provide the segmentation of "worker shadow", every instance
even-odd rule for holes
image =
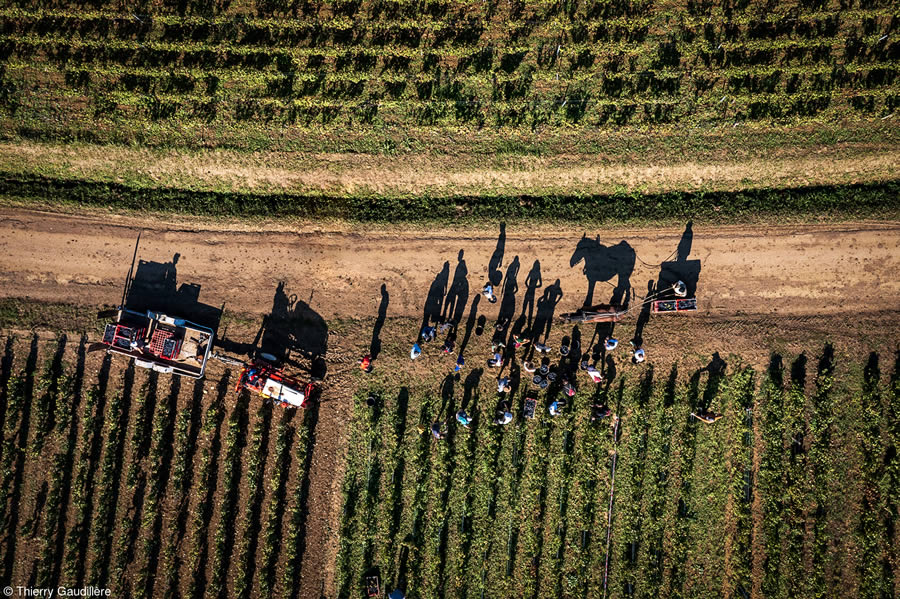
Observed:
[[[617,282],[613,285],[613,292],[608,303],[626,306],[631,288],[630,278],[634,270],[636,255],[634,250],[627,241],[620,241],[617,245],[607,246],[600,242],[600,238],[593,239],[587,238],[585,234],[578,242],[570,260],[570,267],[574,267],[584,261],[583,271],[588,281],[588,287],[583,306],[588,307],[594,305],[595,301],[594,296],[596,285],[601,282],[610,282],[614,277]]]
[[[381,351],[382,343],[380,335],[386,319],[387,310],[389,303],[389,294],[386,288],[386,284],[382,284],[381,289],[381,300],[375,324],[373,328],[372,338],[370,343],[369,354],[373,360],[377,358]]]
[[[489,261],[488,270],[488,280],[494,286],[500,285],[503,275],[501,268],[505,250],[506,234],[506,223],[500,223],[500,230],[495,249]]]
[[[631,341],[637,349],[643,346],[643,331],[650,319],[652,304],[650,301],[645,301],[642,305],[636,322],[634,335]],[[647,297],[654,297],[657,288],[654,282],[650,280],[647,285]]]
[[[547,287],[541,297],[537,301],[535,321],[531,332],[532,346],[531,350],[533,353],[534,343],[546,340],[550,333],[555,312],[556,307],[561,300],[563,296],[559,279],[553,284]]]
[[[525,319],[524,327],[530,329],[533,323],[536,297],[537,289],[542,287],[541,266],[539,260],[535,260],[525,280],[525,290],[523,300],[522,314]]]
[[[510,264],[507,269],[503,285],[499,311],[493,339],[496,342],[506,340],[512,320],[515,314],[516,306],[516,300],[515,296],[518,291],[518,285],[517,278],[520,265],[517,255]]]
[[[463,338],[458,348],[458,355],[462,357],[471,337],[472,333],[475,328],[478,316],[477,311],[481,295],[476,295],[473,299],[470,309],[469,315],[466,322]]]
[[[697,259],[688,259],[692,249],[693,238],[692,221],[688,221],[675,252],[675,260],[665,261],[660,264],[660,270],[657,282],[655,299],[668,299],[676,297],[671,287],[680,280],[685,283],[687,290],[686,298],[695,298],[701,270],[701,261]]]
[[[436,276],[429,289],[426,299],[423,311],[423,318],[420,330],[431,324],[436,324],[441,320],[442,309],[449,283],[449,270],[450,266],[449,261],[445,261],[441,270]]]
[[[463,315],[468,302],[469,293],[468,272],[464,258],[463,260],[464,252],[461,248],[458,254],[458,262],[454,272],[453,278],[443,303],[442,311],[440,320],[443,322],[450,322],[456,325],[462,321]]]
[[[484,368],[475,368],[467,376],[464,382],[463,393],[463,398],[459,409],[470,409],[470,404],[474,396],[477,392],[481,378],[484,372]]]
[[[270,313],[264,317],[259,330],[251,343],[238,343],[227,339],[227,334],[223,334],[218,344],[227,352],[252,356],[261,356],[279,363],[288,364],[307,372],[313,378],[324,379],[327,373],[327,366],[324,358],[327,352],[328,332],[327,322],[307,303],[299,299],[296,294],[288,294],[285,288],[285,282],[279,282],[276,288]]]
[[[217,331],[222,314],[223,308],[202,303],[200,299],[201,285],[192,283],[178,283],[177,266],[182,255],[176,252],[170,262],[159,262],[139,260],[125,289],[125,307],[136,312],[144,312],[148,311],[161,312],[172,317],[181,318]]]

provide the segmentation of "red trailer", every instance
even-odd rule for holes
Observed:
[[[305,408],[311,400],[315,399],[317,388],[314,383],[306,383],[292,376],[285,374],[282,369],[267,361],[256,359],[249,364],[245,365],[239,377],[235,390],[237,392],[244,389],[270,399],[275,403],[283,407],[294,407]]]

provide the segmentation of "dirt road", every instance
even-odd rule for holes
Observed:
[[[533,230],[524,226],[507,228],[501,241],[498,229],[469,233],[438,233],[419,230],[288,231],[276,226],[223,230],[207,223],[172,223],[116,217],[77,217],[0,207],[0,297],[18,297],[92,305],[118,304],[139,229],[143,231],[138,258],[168,266],[166,285],[187,283],[201,286],[200,301],[247,314],[269,313],[279,282],[324,318],[374,318],[381,300],[381,284],[387,285],[389,317],[421,315],[432,283],[451,284],[464,268],[470,298],[480,290],[491,266],[504,275],[517,259],[519,287],[524,290],[526,277],[538,260],[543,289],[559,280],[562,295],[557,311],[571,310],[583,304],[588,286],[585,266],[598,285],[593,300],[608,301],[610,286],[633,287],[635,297],[645,296],[648,281],[656,281],[663,261],[689,260],[699,270],[696,283],[702,309],[711,315],[780,314],[830,314],[894,310],[900,289],[900,223],[860,223],[813,225],[764,226],[642,230]],[[577,248],[582,260],[571,266]],[[479,312],[493,316],[486,303]]]

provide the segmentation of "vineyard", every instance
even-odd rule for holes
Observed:
[[[700,125],[752,122],[794,122],[852,117],[890,118],[900,103],[898,12],[896,2],[880,0],[723,1],[651,2],[643,0],[366,0],[287,0],[97,3],[86,0],[55,1],[11,0],[0,11],[0,103],[5,133],[40,138],[62,137],[104,141],[241,137],[253,130],[282,130],[293,125],[313,128],[464,125],[534,130],[542,126],[643,126],[673,123]]]
[[[648,369],[578,396],[562,415],[553,420],[542,407],[533,421],[521,418],[525,389],[513,389],[515,420],[506,427],[491,425],[497,395],[478,390],[483,373],[477,369],[461,382],[448,377],[438,395],[413,396],[406,391],[370,390],[379,400],[371,408],[360,394],[354,412],[340,526],[341,542],[337,572],[339,597],[360,597],[364,576],[378,574],[388,589],[399,586],[415,597],[891,597],[900,590],[900,538],[894,525],[900,505],[900,360],[888,365],[873,352],[866,363],[845,368],[828,345],[814,359],[802,354],[787,363],[775,354],[766,373],[731,364],[726,371],[709,368],[690,373]],[[608,418],[592,424],[590,404],[603,401],[621,415],[617,437]],[[429,427],[434,420],[450,420],[447,439],[434,442]],[[701,406],[725,415],[713,425],[690,417]],[[468,430],[457,425],[452,416],[462,405],[475,420]],[[539,406],[545,406],[559,390],[542,391]],[[614,495],[611,528],[607,520],[613,483]]]
[[[0,419],[4,423],[0,459],[3,480],[0,517],[3,521],[0,566],[5,584],[28,584],[39,587],[92,585],[111,589],[112,596],[159,597],[298,597],[300,556],[305,548],[306,476],[315,412],[283,411],[233,391],[233,375],[228,372],[196,382],[135,369],[107,356],[86,355],[86,339],[42,339],[5,337],[0,376]]]

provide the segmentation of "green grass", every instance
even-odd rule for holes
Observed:
[[[752,221],[761,217],[802,216],[813,219],[846,218],[896,218],[899,207],[900,182],[894,181],[864,185],[828,186],[791,189],[767,189],[730,192],[678,192],[659,194],[624,193],[611,195],[562,196],[456,197],[447,198],[347,197],[342,196],[221,192],[200,192],[181,189],[135,188],[120,184],[46,178],[39,176],[8,176],[0,180],[0,198],[28,205],[56,205],[199,215],[217,217],[268,217],[335,218],[364,222],[432,221],[437,222],[476,222],[485,219],[537,219],[545,221],[575,220],[596,223],[643,222],[692,218],[713,222]]]

